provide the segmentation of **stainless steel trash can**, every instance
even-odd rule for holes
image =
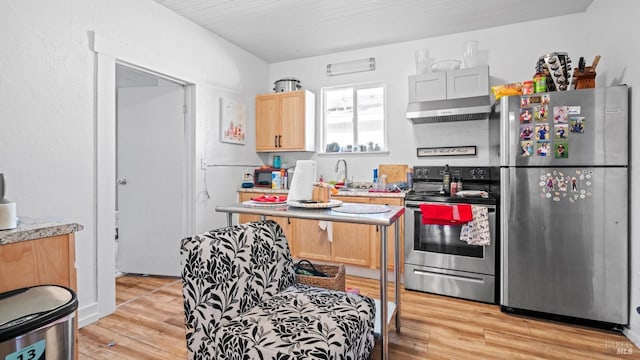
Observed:
[[[73,321],[78,304],[76,295],[74,291],[66,287],[54,285],[42,285],[15,290],[0,294],[0,359],[7,360],[74,360],[74,328]]]

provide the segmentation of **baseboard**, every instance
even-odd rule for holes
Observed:
[[[628,338],[639,348],[640,348],[640,334],[638,331],[632,330],[627,327],[626,326],[623,330],[623,334]]]
[[[83,327],[99,320],[98,303],[94,303],[82,307],[78,309],[78,323],[79,329]]]

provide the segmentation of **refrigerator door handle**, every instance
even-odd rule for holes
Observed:
[[[511,189],[510,188],[510,172],[516,169],[505,167],[500,168],[500,179],[501,183],[500,190],[500,209],[501,213],[500,226],[500,245],[501,249],[500,264],[501,273],[500,280],[500,297],[499,301],[500,305],[509,305],[505,303],[508,299],[508,277],[505,275],[508,274],[508,228],[507,224],[511,210],[509,201]]]
[[[514,115],[509,115],[509,97],[503,97],[500,101],[500,112],[501,116],[500,121],[500,166],[509,166],[510,158],[510,148],[511,146],[510,141],[510,137],[511,119]]]

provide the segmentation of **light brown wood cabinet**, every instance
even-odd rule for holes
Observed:
[[[327,232],[319,228],[319,221],[315,220],[294,219],[295,228],[294,231],[294,237],[292,238],[293,248],[293,255],[295,258],[311,260],[332,261],[331,252],[331,244],[327,237]]]
[[[289,151],[315,151],[315,95],[307,90],[294,91],[268,94],[256,96],[256,152]]]
[[[287,237],[292,254],[295,258],[347,264],[371,268],[380,268],[380,230],[379,226],[333,222],[333,241],[329,241],[326,231],[321,229],[317,220],[297,219],[278,217],[266,217],[279,223],[283,228]],[[380,204],[399,206],[404,206],[402,198],[339,196],[333,196],[334,199],[349,203]],[[394,256],[395,226],[388,226],[388,269],[392,270],[394,266]],[[399,238],[400,264],[404,264],[404,217],[400,217],[399,221],[400,239]],[[239,222],[242,223],[259,220],[260,216],[254,215],[239,214]],[[257,195],[257,193],[239,192],[240,202],[248,200]],[[280,195],[278,192],[273,195]]]
[[[394,262],[394,251],[395,229],[395,225],[387,227],[387,258],[388,268],[392,271]],[[399,228],[399,246],[398,246],[400,258],[401,270],[402,272],[404,261],[404,215],[398,220]],[[394,198],[372,197],[370,203],[373,204],[380,204],[396,206],[404,206],[404,200],[399,198]],[[379,242],[376,242],[375,253],[371,255],[377,269],[380,267],[379,253],[380,249]],[[375,226],[373,230],[375,231],[373,239],[378,241],[379,237],[379,227]]]
[[[358,243],[361,249],[361,253],[368,252],[368,256],[367,266],[371,268],[380,268],[380,227],[372,225],[357,225],[342,223],[352,229],[351,232],[341,245],[349,246],[346,240],[350,237],[352,242]],[[383,204],[397,206],[404,206],[403,198],[373,197],[341,197],[335,196],[332,198],[346,202],[354,203]],[[387,261],[389,270],[394,269],[394,257],[395,225],[387,227]],[[400,264],[404,264],[404,216],[399,219],[399,242]],[[367,227],[367,232],[355,228],[355,226]],[[334,239],[336,238],[335,225],[334,226]],[[365,247],[362,243],[369,244]],[[400,266],[401,271],[404,266]]]
[[[266,217],[266,219],[273,220],[277,222],[282,228],[288,240],[290,249],[293,255],[295,254],[293,246],[292,240],[294,236],[294,232],[293,225],[294,219],[279,217]],[[260,220],[260,215],[243,214],[239,214],[239,223],[244,223],[256,221]],[[249,200],[254,197],[261,195],[257,193],[238,192],[239,202],[243,202]],[[286,193],[268,193],[275,195],[286,195]]]
[[[77,293],[77,281],[75,263],[75,238],[74,233],[0,245],[0,293],[16,289],[40,285],[59,285],[67,287]],[[78,358],[77,334],[78,328],[77,315],[74,320],[75,344],[75,358]]]
[[[371,267],[372,263],[372,248],[375,246],[371,238],[371,226],[369,225],[347,223],[333,222],[333,241],[331,244],[331,260],[340,263]],[[351,203],[369,203],[369,198],[365,197],[333,197],[333,199]]]

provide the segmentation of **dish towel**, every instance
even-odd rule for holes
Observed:
[[[471,206],[472,210],[473,220],[463,225],[460,234],[460,240],[472,245],[480,245],[485,246],[490,245],[490,234],[488,214],[488,210],[486,207],[476,206]]]
[[[465,204],[448,205],[446,204],[421,204],[419,205],[422,215],[422,224],[429,225],[458,225],[467,223],[473,219],[471,205]]]
[[[333,229],[332,222],[330,221],[319,221],[318,225],[320,229],[326,231],[327,233],[327,238],[329,242],[332,242],[333,240]]]

